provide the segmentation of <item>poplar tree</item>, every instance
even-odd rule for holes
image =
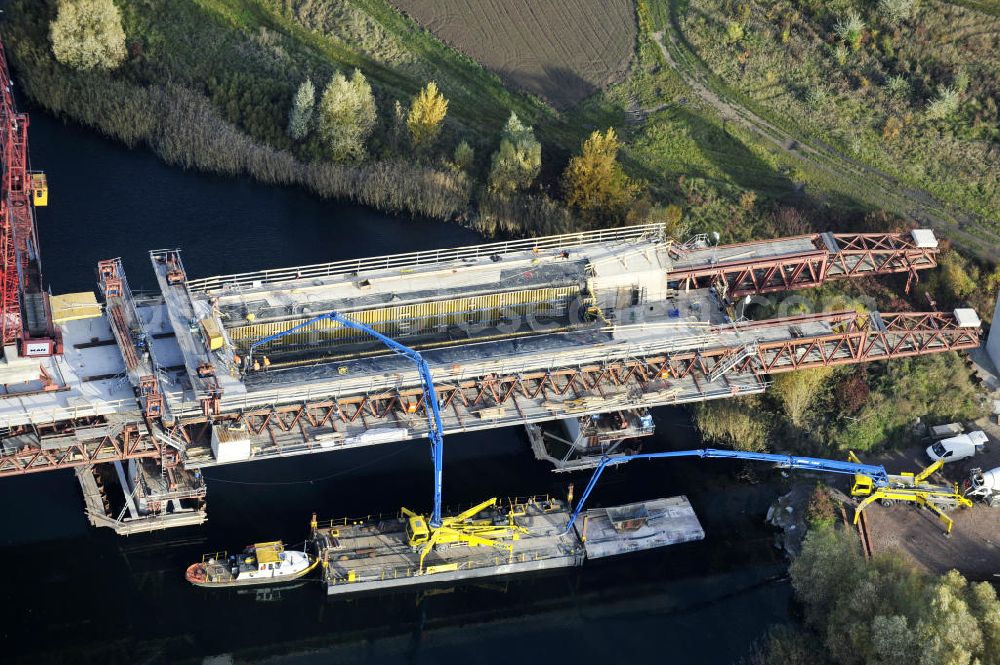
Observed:
[[[293,99],[293,104],[289,116],[288,133],[291,138],[297,141],[304,139],[309,133],[312,121],[315,102],[315,87],[311,80],[307,78],[299,87]]]
[[[440,132],[443,121],[447,113],[448,101],[439,91],[435,82],[430,80],[412,101],[407,118],[407,124],[413,146],[419,149],[429,147],[436,139]]]
[[[607,215],[621,213],[633,201],[639,186],[627,176],[616,158],[621,145],[613,128],[609,128],[604,134],[597,130],[584,142],[581,155],[574,156],[570,161],[563,175],[563,187],[567,204],[584,212]]]
[[[371,87],[362,73],[355,69],[349,81],[341,72],[336,73],[324,90],[319,107],[319,133],[332,158],[338,161],[361,161],[365,156],[365,144],[374,129],[377,117],[375,102]]]
[[[489,188],[492,193],[511,193],[529,188],[539,174],[541,163],[541,146],[535,137],[531,127],[523,124],[514,112],[512,112],[504,129],[499,149],[493,156],[489,178]]]

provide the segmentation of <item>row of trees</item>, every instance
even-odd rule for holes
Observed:
[[[316,107],[316,87],[310,79],[306,79],[297,90],[289,113],[288,134],[294,141],[303,141],[315,130],[326,152],[334,161],[356,163],[364,161],[367,156],[367,143],[376,128],[378,117],[375,97],[371,86],[362,72],[356,68],[349,78],[341,72],[336,72],[324,89]],[[397,126],[405,123],[411,144],[418,151],[426,149],[433,145],[439,134],[448,109],[448,101],[439,91],[435,82],[431,81],[425,85],[413,99],[405,115],[400,104],[396,103]]]
[[[304,141],[315,132],[326,154],[336,162],[361,163],[368,157],[366,147],[379,121],[375,96],[364,74],[356,68],[349,78],[340,72],[335,73],[316,102],[317,90],[309,78],[298,87],[289,114],[287,133],[294,141]],[[641,185],[627,176],[617,159],[622,144],[612,128],[604,132],[596,131],[583,143],[581,153],[570,160],[561,182],[566,204],[586,218],[606,221],[623,218],[641,191]],[[501,133],[498,149],[492,155],[486,180],[484,202],[491,211],[536,210],[551,216],[551,206],[544,203],[512,203],[511,198],[521,199],[535,189],[542,167],[542,147],[532,127],[512,112]],[[395,126],[389,134],[392,143],[400,149],[407,136],[411,149],[424,156],[438,139],[447,113],[448,101],[432,80],[424,86],[405,110],[399,102],[395,103]],[[464,139],[455,147],[450,164],[459,171],[470,172],[475,162],[475,152]],[[509,225],[499,219],[496,224],[499,229]]]

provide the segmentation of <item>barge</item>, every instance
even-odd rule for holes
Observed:
[[[313,539],[323,570],[322,578],[329,595],[340,595],[509,575],[583,565],[586,560],[637,552],[705,538],[698,518],[686,497],[663,498],[615,507],[585,510],[569,529],[571,510],[567,502],[544,495],[521,499],[512,499],[502,504],[493,499],[445,521],[445,527],[429,531],[423,517],[405,509],[396,516],[332,520],[321,524],[313,519]]]

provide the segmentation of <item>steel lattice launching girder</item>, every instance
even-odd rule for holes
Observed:
[[[572,367],[557,367],[508,375],[492,374],[473,379],[435,378],[435,389],[447,430],[468,431],[605,411],[703,400],[763,391],[767,375],[812,367],[855,363],[974,348],[979,345],[979,328],[961,327],[953,314],[935,313],[879,314],[846,311],[755,322],[740,326],[740,344],[621,359]],[[221,414],[215,422],[231,422],[243,427],[260,444],[261,456],[297,454],[337,447],[319,442],[335,434],[345,437],[372,429],[408,428],[408,439],[421,436],[425,402],[421,388],[412,386],[356,395],[344,395],[300,403],[265,407]],[[203,417],[179,420],[170,432],[174,437],[196,447],[205,445],[212,423]],[[798,336],[799,328],[824,327],[825,333]],[[193,465],[212,464],[209,459]]]
[[[818,286],[827,281],[845,278],[896,273],[908,273],[907,292],[919,271],[937,266],[937,243],[919,243],[911,233],[848,234],[825,233],[788,238],[783,241],[813,247],[767,257],[768,251],[758,252],[759,248],[773,245],[775,241],[758,241],[678,253],[682,259],[668,275],[669,285],[680,290],[716,287],[732,298]],[[745,248],[743,259],[740,250]]]
[[[46,435],[58,435],[55,425],[50,431],[39,428],[36,441],[20,445],[16,451],[0,456],[0,477],[16,475],[139,458],[156,458],[162,455],[162,445],[151,436],[142,425],[126,424],[116,432],[88,440],[73,440],[56,446]],[[59,430],[71,430],[73,423],[69,421],[58,426]]]

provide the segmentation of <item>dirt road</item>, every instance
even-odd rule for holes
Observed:
[[[714,109],[722,119],[743,127],[783,154],[806,163],[842,184],[843,191],[864,199],[868,204],[906,215],[918,223],[938,230],[952,242],[984,258],[1000,260],[1000,236],[976,216],[939,201],[926,191],[909,187],[891,175],[846,156],[821,141],[793,135],[756,114],[726,94],[706,73],[706,69],[680,31],[675,4],[671,2],[669,30],[656,32],[650,35],[661,50],[666,60],[697,96]]]

